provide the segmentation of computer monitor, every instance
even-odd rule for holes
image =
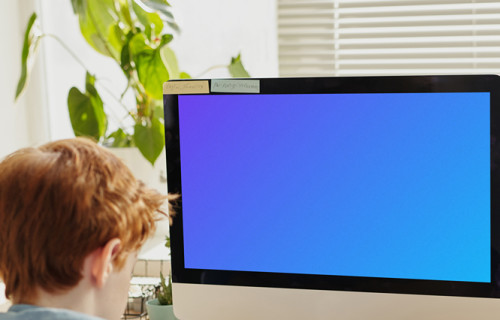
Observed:
[[[399,319],[498,319],[500,315],[500,298],[499,128],[499,77],[491,75],[431,76],[229,79],[171,81],[164,84],[165,130],[169,192],[181,194],[171,230],[174,311],[180,319]]]

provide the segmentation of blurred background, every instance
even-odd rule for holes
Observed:
[[[79,28],[78,18],[73,12],[70,0],[29,0],[15,1],[1,0],[0,5],[1,36],[3,40],[0,63],[0,111],[0,158],[21,147],[37,145],[47,141],[74,136],[67,110],[67,95],[71,86],[84,87],[85,69],[53,38],[46,37],[41,41],[26,91],[15,104],[14,99],[17,83],[21,73],[21,54],[24,34],[29,17],[34,12],[38,13],[40,28],[45,33],[56,35],[73,51],[92,73],[98,74],[102,84],[111,90],[121,93],[128,84],[119,67],[109,62],[109,58],[93,50],[81,35]],[[275,21],[276,9],[273,1],[259,0],[249,2],[244,1],[219,0],[215,1],[173,0],[172,11],[181,31],[175,34],[170,46],[176,51],[180,67],[193,76],[214,77],[229,77],[225,69],[216,69],[206,73],[202,72],[214,66],[228,64],[231,59],[240,53],[249,72],[254,76],[266,77],[278,75],[277,56],[277,38]],[[114,106],[107,92],[102,89],[102,98],[110,104],[118,115],[123,114],[121,106]],[[133,97],[125,97],[125,104],[134,104]]]
[[[238,63],[237,56],[251,77],[344,76],[434,74],[500,74],[500,2],[496,0],[216,0],[209,1],[190,0],[169,0],[169,11],[180,31],[166,23],[162,34],[173,34],[173,39],[167,46],[175,52],[179,68],[194,78],[230,77],[235,75],[228,66]],[[82,36],[79,19],[74,10],[75,4],[86,2],[79,0],[0,0],[0,37],[2,44],[0,58],[0,159],[19,148],[38,145],[50,141],[74,136],[68,105],[68,92],[73,86],[84,92],[86,87],[85,72],[96,76],[95,86],[106,107],[108,133],[123,127],[133,127],[134,120],[129,113],[136,108],[136,98],[119,64],[110,63],[111,58],[94,50]],[[37,13],[36,27],[31,31],[47,35],[41,39],[36,57],[32,62],[26,88],[15,101],[16,90],[21,73],[23,43],[28,21],[33,12]],[[143,254],[140,274],[148,270],[155,275],[168,264],[146,262],[168,260],[168,252],[163,249],[168,226],[164,224],[159,230],[155,241],[148,245]],[[135,175],[165,192],[165,161],[163,152],[156,160],[154,167],[147,161],[141,164],[123,155],[129,165],[136,168]],[[126,0],[141,6],[149,14],[148,4],[164,0]],[[150,114],[149,121],[159,114]],[[100,137],[105,146],[107,137]],[[0,304],[5,301],[0,293]],[[116,137],[111,143],[118,145]]]

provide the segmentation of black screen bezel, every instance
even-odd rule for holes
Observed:
[[[480,297],[500,297],[500,222],[499,201],[494,195],[499,193],[500,179],[498,166],[500,159],[499,123],[500,117],[499,107],[500,101],[499,89],[500,79],[497,75],[461,75],[457,76],[404,76],[382,77],[333,77],[311,78],[254,78],[250,80],[259,80],[261,94],[351,93],[400,93],[445,92],[490,92],[490,126],[491,146],[490,150],[491,162],[490,170],[491,188],[491,283],[380,278],[276,273],[189,269],[184,267],[183,227],[182,218],[182,197],[177,200],[175,208],[176,213],[170,230],[171,242],[172,282],[181,283],[287,288],[393,293]],[[179,129],[178,94],[164,94],[165,133],[167,162],[168,192],[182,195]],[[237,94],[235,93],[208,93],[211,94]],[[203,80],[208,82],[210,87],[212,80]]]

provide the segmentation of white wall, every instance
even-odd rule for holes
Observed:
[[[273,77],[278,76],[278,63],[276,21],[276,0],[216,0],[210,1],[188,0],[171,0],[176,18],[181,27],[181,34],[176,37],[173,46],[178,54],[180,67],[187,71],[193,76],[197,76],[201,72],[214,65],[224,65],[229,63],[231,57],[241,53],[244,64],[252,77]],[[228,77],[226,70],[220,69],[203,75],[203,77]]]
[[[48,141],[48,128],[46,108],[43,91],[43,83],[40,79],[42,67],[39,60],[35,65],[29,90],[14,104],[14,97],[21,70],[21,53],[25,28],[30,15],[35,10],[35,2],[31,0],[22,1],[0,1],[0,37],[2,41],[2,48],[0,56],[0,159],[19,148],[37,145]]]
[[[0,159],[19,148],[33,146],[48,141],[48,126],[45,109],[44,97],[42,87],[40,62],[35,66],[32,78],[35,83],[30,90],[23,95],[16,103],[14,102],[15,92],[21,68],[21,54],[25,27],[30,15],[35,8],[35,1],[27,0],[21,1],[0,1],[0,39],[2,39],[2,48],[0,55]],[[10,304],[6,299],[4,294],[5,286],[0,280],[0,312],[6,311]]]

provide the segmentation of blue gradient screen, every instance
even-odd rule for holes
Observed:
[[[184,255],[186,268],[200,269],[392,278],[480,282],[490,282],[490,95],[486,92],[455,93],[301,94],[219,95],[179,95],[179,126],[182,179]]]

